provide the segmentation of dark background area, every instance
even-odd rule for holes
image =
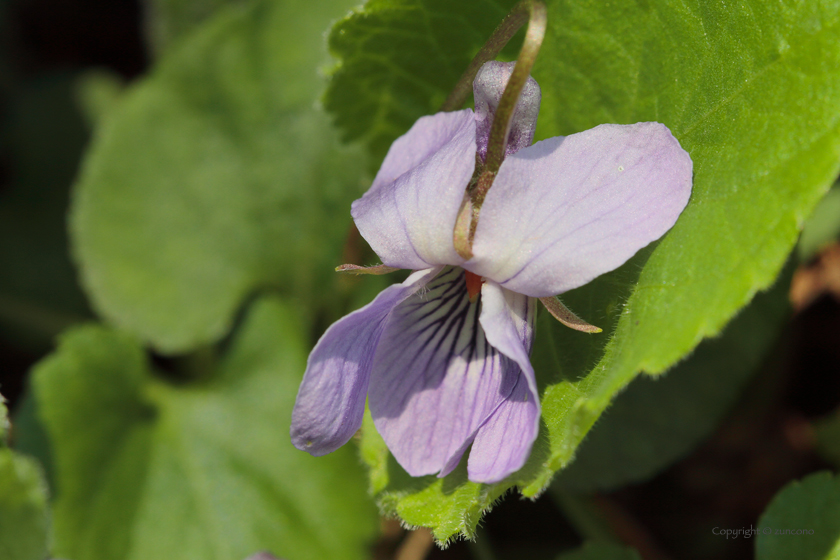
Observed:
[[[78,101],[79,77],[86,72],[105,70],[128,82],[142,74],[150,63],[144,47],[142,5],[127,0],[17,0],[0,3],[0,269],[0,389],[13,411],[23,399],[28,369],[52,348],[55,337],[68,325],[94,318],[77,284],[67,241],[65,218],[72,183],[91,130]],[[645,559],[690,558],[752,559],[754,540],[728,540],[712,534],[713,527],[747,528],[755,524],[772,496],[789,481],[831,466],[817,454],[814,422],[834,413],[840,403],[840,305],[836,294],[825,293],[792,317],[736,407],[712,437],[690,455],[651,480],[604,496],[577,497],[581,506],[619,540],[638,548]],[[580,541],[580,520],[564,514],[563,501],[550,491],[534,503],[510,495],[484,520],[479,544],[457,543],[446,550],[429,549],[428,558],[549,558]],[[388,523],[375,551],[376,558],[391,558],[407,538],[399,527]]]
[[[78,284],[69,256],[65,218],[70,189],[91,130],[77,101],[80,77],[91,70],[111,72],[127,81],[143,73],[148,66],[142,36],[142,14],[139,2],[122,0],[4,0],[0,5],[0,233],[0,357],[0,389],[13,409],[24,389],[26,372],[52,345],[53,338],[68,324],[92,317]]]

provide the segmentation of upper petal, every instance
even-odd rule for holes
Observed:
[[[556,295],[587,283],[596,277],[621,265],[641,248],[664,234],[675,222],[687,203],[691,192],[692,160],[664,125],[657,123],[639,123],[632,125],[604,125],[564,138],[558,137],[540,142],[509,157],[504,161],[481,209],[473,248],[474,258],[464,266],[475,273],[492,279],[510,290],[536,297]]]
[[[473,83],[475,104],[476,138],[477,151],[484,162],[488,147],[490,132],[498,105],[515,66],[516,62],[489,61],[480,68]],[[508,156],[530,145],[533,139],[541,100],[541,89],[535,80],[529,76],[521,92],[511,119],[505,153]]]
[[[292,415],[291,432],[292,442],[297,448],[318,456],[332,452],[346,443],[361,425],[373,356],[388,315],[394,307],[422,287],[440,269],[429,269],[414,273],[403,283],[390,286],[384,290],[368,305],[344,317],[332,325],[319,340],[309,357],[305,374],[298,393]]]
[[[454,250],[452,239],[456,216],[475,165],[475,126],[472,110],[436,114],[419,119],[409,131],[392,145],[372,186],[364,196],[353,203],[351,213],[359,230],[385,265],[409,269],[419,269],[440,264],[458,264],[463,261]]]
[[[482,288],[482,307],[480,323],[490,344],[500,352],[516,363],[520,372],[516,384],[511,392],[478,431],[473,443],[468,462],[469,479],[476,482],[493,483],[498,482],[519,469],[525,464],[539,431],[540,405],[534,372],[529,360],[530,347],[533,340],[536,300],[504,289],[489,280]]]
[[[479,302],[469,302],[463,269],[449,268],[427,285],[428,291],[415,294],[396,307],[390,317],[377,349],[370,378],[369,405],[376,426],[397,461],[414,477],[440,472],[443,476],[453,468],[482,425],[514,389],[520,373],[516,363],[494,349],[485,338],[478,319]]]

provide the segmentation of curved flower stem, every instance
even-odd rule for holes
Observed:
[[[506,86],[495,113],[493,124],[491,128],[487,153],[485,159],[485,171],[496,174],[503,160],[512,118],[521,93],[527,81],[534,64],[545,34],[546,24],[546,7],[541,0],[523,0],[514,8],[513,15],[520,6],[529,14],[528,26],[525,38],[513,71]]]
[[[529,76],[544,38],[547,19],[546,7],[542,0],[520,0],[497,28],[470,64],[443,105],[442,110],[455,110],[463,104],[470,91],[477,72],[482,65],[496,56],[523,24],[527,21],[528,25],[525,38],[514,68],[496,109],[490,132],[488,147],[484,162],[477,157],[475,173],[468,187],[453,233],[454,246],[459,255],[467,260],[472,258],[472,247],[480,209],[487,194],[503,161],[512,118],[521,93]]]
[[[521,27],[525,23],[536,19],[533,14],[535,5],[540,5],[536,9],[541,11],[543,34],[545,27],[545,7],[541,0],[522,0],[517,4],[499,25],[484,45],[475,56],[456,84],[453,90],[441,106],[440,111],[452,111],[457,110],[461,107],[472,92],[473,83],[478,71],[484,63],[494,59]],[[542,35],[540,35],[539,41],[533,54],[534,59],[542,40]],[[532,59],[529,69],[534,65]],[[526,35],[525,44],[529,39]],[[524,43],[522,50],[526,48]]]

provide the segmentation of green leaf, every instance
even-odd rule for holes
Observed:
[[[235,3],[243,0],[145,0],[146,15],[144,19],[146,40],[151,50],[158,56],[165,51],[174,41],[187,33],[207,19],[218,9],[226,5]]]
[[[30,385],[19,398],[15,408],[14,416],[12,420],[14,427],[14,436],[13,449],[17,452],[31,457],[37,460],[43,471],[48,488],[54,488],[52,459],[48,436],[38,414],[37,404]]]
[[[556,560],[641,560],[639,554],[632,548],[602,543],[589,542],[573,552],[565,553],[559,556]]]
[[[315,307],[332,305],[334,273],[350,223],[349,203],[362,192],[362,173],[366,162],[359,150],[340,147],[325,116],[313,107],[321,83],[316,66],[322,56],[323,28],[349,5],[350,0],[330,0],[315,10],[308,0],[266,1],[218,9],[216,15],[166,53],[151,76],[129,89],[99,129],[77,183],[70,221],[74,249],[84,283],[96,309],[110,321],[140,336],[165,352],[181,352],[220,338],[229,330],[234,314],[248,293],[268,287],[289,291]]]
[[[836,184],[819,203],[803,229],[798,246],[798,253],[801,260],[806,261],[814,256],[825,246],[840,239],[840,184]]]
[[[836,467],[840,467],[840,413],[836,411],[832,414],[814,423],[814,433],[816,437],[816,450],[824,459]]]
[[[168,559],[189,560],[240,560],[262,549],[291,560],[311,558],[366,559],[367,545],[376,527],[376,512],[365,493],[362,473],[353,449],[348,447],[326,457],[314,458],[293,448],[288,437],[292,407],[306,359],[305,330],[290,307],[272,298],[255,302],[240,331],[210,380],[185,385],[169,384],[153,371],[138,343],[130,335],[96,326],[79,327],[63,335],[58,351],[35,368],[33,382],[40,412],[53,448],[57,489],[54,512],[56,554],[76,560]]]
[[[40,469],[35,461],[13,452],[5,446],[8,433],[8,421],[7,410],[2,395],[0,395],[0,557],[4,560],[45,560],[47,556],[47,540],[48,522],[46,485]]]
[[[86,70],[78,78],[75,85],[75,96],[80,109],[86,120],[89,128],[94,129],[112,109],[120,99],[125,89],[125,83],[117,73],[99,68]]]
[[[820,472],[789,484],[776,495],[758,521],[758,534],[756,542],[756,560],[834,560],[840,556],[840,478],[828,472]]]
[[[0,394],[0,447],[5,447],[7,443],[9,428],[8,410],[5,403],[5,399]]]
[[[329,37],[330,52],[340,61],[333,73],[324,100],[326,109],[334,115],[336,125],[343,131],[345,140],[361,139],[377,159],[383,158],[394,139],[405,132],[420,116],[437,110],[474,55],[517,0],[463,1],[456,4],[439,0],[369,0],[361,10],[348,16],[335,25]]]
[[[460,532],[471,536],[482,512],[514,484],[527,497],[540,493],[555,472],[571,462],[578,445],[613,397],[641,372],[658,375],[710,336],[716,335],[741,307],[773,282],[795,242],[802,225],[837,174],[840,157],[840,48],[840,3],[826,0],[788,5],[749,1],[733,6],[696,0],[621,3],[548,1],[547,35],[533,73],[542,87],[543,98],[537,138],[574,133],[604,122],[625,123],[656,121],[666,124],[693,158],[695,177],[691,202],[673,229],[659,242],[642,251],[621,268],[563,297],[581,317],[605,329],[605,335],[590,335],[569,331],[542,316],[533,357],[542,389],[543,430],[524,469],[496,486],[468,484],[460,470],[443,480],[421,479],[402,484],[388,481],[379,497],[381,504],[412,524],[430,526],[442,541]],[[434,112],[468,59],[509,5],[505,2],[437,2],[433,0],[376,0],[336,25],[329,41],[334,53],[344,58],[328,91],[326,103],[347,136],[366,139],[376,156],[419,115]],[[374,465],[373,479],[401,480],[399,469]]]
[[[623,485],[647,479],[685,455],[710,434],[735,403],[745,385],[759,366],[776,339],[790,309],[788,298],[790,274],[784,274],[768,292],[760,293],[725,329],[719,337],[703,341],[689,358],[679,363],[659,380],[646,377],[637,380],[615,399],[580,446],[574,460],[553,483],[566,490],[583,493],[613,490]]]
[[[47,556],[47,536],[48,524],[46,487],[40,469],[35,461],[17,454],[6,448],[0,448],[0,558],[7,560],[45,560]]]

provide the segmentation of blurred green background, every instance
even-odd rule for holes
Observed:
[[[324,33],[354,2],[246,2],[214,0],[3,0],[0,4],[0,389],[11,413],[10,449],[0,448],[0,503],[21,503],[19,528],[6,522],[12,514],[0,508],[0,559],[44,558],[47,550],[70,560],[198,558],[236,560],[264,548],[289,558],[434,558],[459,559],[555,558],[587,541],[598,541],[568,559],[633,558],[627,544],[646,558],[752,558],[755,540],[722,540],[711,528],[755,525],[781,487],[818,470],[836,470],[840,437],[840,303],[829,281],[838,234],[837,189],[830,191],[774,287],[756,297],[717,338],[709,339],[663,379],[641,378],[620,395],[582,445],[575,460],[534,503],[511,494],[481,523],[476,543],[457,541],[444,551],[432,546],[428,533],[412,538],[394,521],[379,520],[355,442],[330,458],[314,460],[288,445],[288,412],[312,342],[334,318],[370,299],[388,279],[334,280],[331,268],[347,255],[348,205],[368,185],[376,161],[358,145],[343,146],[319,104],[330,62]],[[784,504],[834,520],[840,513],[807,499],[839,492],[830,476],[818,475],[782,494],[769,519],[784,519]],[[648,253],[598,284],[606,299],[624,300]],[[167,159],[202,162],[202,173],[157,174],[155,165]],[[601,349],[581,344],[562,358],[592,365]],[[141,145],[155,161],[113,158],[101,165],[100,153],[127,153]],[[575,307],[618,320],[583,294],[569,296]],[[794,278],[805,295],[792,310],[788,298]],[[100,131],[98,151],[80,168],[90,142]],[[493,2],[486,20],[494,23],[505,11]],[[426,110],[423,91],[406,114]],[[114,110],[122,110],[120,124],[104,127]],[[824,542],[809,558],[828,557]],[[119,109],[124,95],[132,95],[132,106]],[[150,303],[131,307],[140,292]],[[161,314],[173,305],[190,313]],[[218,197],[204,207],[201,192]],[[836,537],[837,527],[825,524],[823,532]],[[78,180],[88,189],[70,196]],[[165,274],[174,267],[181,276],[171,281]],[[294,189],[274,188],[280,177]],[[78,237],[72,251],[67,227]],[[109,184],[120,172],[131,179]],[[87,262],[83,278],[74,262]],[[135,270],[137,261],[159,264]],[[374,152],[386,145],[377,135]]]

